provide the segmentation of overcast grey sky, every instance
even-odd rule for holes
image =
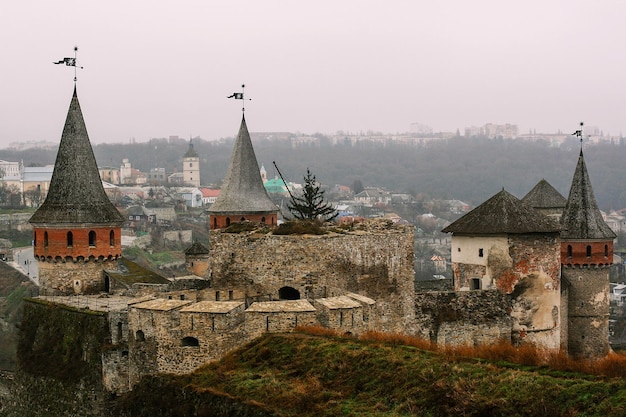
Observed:
[[[291,1],[125,0],[92,1],[76,0],[23,0],[2,2],[0,9],[0,33],[2,53],[0,148],[14,141],[59,140],[73,87],[73,69],[51,62],[73,55],[74,44],[79,46],[78,93],[92,143],[140,141],[173,135],[211,139],[235,135],[239,126],[241,102],[225,98],[246,83],[246,118],[250,131],[299,131],[304,133],[371,130],[392,133],[408,131],[412,121],[430,125],[436,131],[452,131],[489,122],[518,124],[523,134],[533,127],[541,132],[574,131],[581,120],[612,134],[626,133],[624,94],[626,90],[626,2],[622,0],[560,0],[522,1],[486,0],[416,1],[320,0],[312,2]]]

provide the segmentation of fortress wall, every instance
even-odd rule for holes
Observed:
[[[342,295],[349,291],[370,297],[376,301],[381,330],[411,333],[414,313],[413,306],[414,283],[413,258],[413,227],[397,226],[379,222],[383,227],[348,234],[308,235],[289,235],[285,236],[233,234],[211,231],[211,277],[215,288],[247,287],[261,295],[268,295],[277,300],[279,288],[287,286],[298,290],[302,298],[311,300]]]
[[[439,344],[464,345],[474,345],[495,343],[502,339],[511,341],[511,319],[509,313],[511,306],[510,297],[498,291],[486,291],[454,292],[431,292],[415,294],[416,323],[419,329],[416,333],[423,338]]]

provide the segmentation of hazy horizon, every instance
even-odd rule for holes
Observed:
[[[576,130],[579,122],[602,129],[605,134],[619,135],[623,130],[621,93],[625,84],[626,62],[617,47],[626,30],[621,20],[626,10],[625,0],[528,2],[515,3],[481,0],[469,3],[458,0],[433,3],[401,1],[324,1],[306,4],[283,1],[214,3],[202,1],[154,2],[147,1],[92,3],[64,0],[54,2],[34,1],[5,3],[0,9],[5,19],[0,31],[5,43],[0,109],[4,115],[0,137],[0,149],[14,142],[59,141],[74,84],[74,68],[52,63],[73,54],[73,46],[78,45],[78,95],[92,143],[124,143],[174,135],[212,140],[235,135],[239,126],[242,101],[225,98],[246,85],[246,118],[250,132],[279,131],[332,134],[338,131],[396,133],[409,131],[410,123],[421,123],[443,132],[491,123],[517,123],[521,134],[533,129],[543,133]]]

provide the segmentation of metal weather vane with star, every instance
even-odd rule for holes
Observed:
[[[77,80],[77,76],[76,72],[77,68],[83,69],[83,67],[78,65],[77,58],[77,56],[78,46],[74,46],[74,57],[66,57],[58,61],[52,63],[57,64],[64,64],[68,66],[74,67],[74,82],[78,81]]]

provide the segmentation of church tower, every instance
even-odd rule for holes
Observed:
[[[616,236],[604,220],[597,205],[581,149],[565,209],[562,217],[561,248],[561,257],[563,285],[563,300],[568,306],[567,331],[567,345],[569,354],[582,357],[599,357],[606,356],[610,350],[608,339],[609,327],[609,272],[613,259],[613,241]]]
[[[34,255],[39,264],[40,291],[42,295],[60,295],[97,293],[104,290],[103,269],[117,266],[111,263],[121,256],[121,227],[125,219],[109,200],[104,190],[87,132],[75,87],[68,111],[46,200],[30,219],[33,229]]]
[[[220,194],[209,210],[210,216],[210,229],[226,228],[232,223],[246,220],[271,225],[277,225],[278,208],[269,197],[262,181],[258,164],[244,117],[243,117],[227,171]]]
[[[189,144],[189,148],[185,154],[183,158],[183,182],[188,185],[195,187],[200,187],[200,168],[199,157],[198,153],[194,150],[192,141],[190,140]]]

